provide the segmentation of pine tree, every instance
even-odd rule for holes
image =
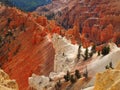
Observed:
[[[85,54],[84,60],[87,60],[89,55],[88,54],[88,48],[86,48],[85,53]]]
[[[80,59],[80,55],[81,49],[81,45],[80,43],[78,50],[77,59]]]
[[[13,19],[9,18],[7,20],[7,26],[9,26],[9,25],[12,20]]]
[[[72,74],[70,80],[72,84],[76,82],[76,77],[73,75]]]
[[[80,74],[79,70],[75,70],[75,75],[77,78],[77,79],[81,78],[81,74]]]
[[[86,66],[86,70],[83,74],[83,75],[87,80],[88,76],[88,73],[87,68]]]
[[[100,49],[98,52],[98,56],[100,56],[101,52],[100,54]]]
[[[96,45],[94,44],[91,49],[92,54],[93,53],[96,53]]]
[[[108,45],[107,47],[105,46],[102,50],[102,55],[104,56],[108,54],[109,54],[110,50],[110,47]]]
[[[57,83],[57,87],[58,85],[59,89],[62,85],[60,79]]]
[[[113,68],[114,70],[112,62],[111,63],[110,61],[109,66],[112,70]]]
[[[93,52],[89,53],[89,56],[92,57],[93,56]]]
[[[109,66],[107,65],[106,64],[105,69],[109,69]]]
[[[66,82],[70,80],[70,72],[68,70],[66,75],[64,75],[64,78]]]

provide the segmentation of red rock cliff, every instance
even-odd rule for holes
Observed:
[[[48,25],[48,22],[46,18],[37,16],[34,17],[33,14],[26,14],[14,8],[1,7],[2,12],[0,14],[0,27],[1,25],[0,30],[1,42],[2,42],[0,50],[0,59],[2,68],[9,74],[10,78],[15,79],[16,79],[20,90],[27,90],[28,86],[28,77],[32,75],[32,73],[39,74],[49,75],[49,72],[53,71],[54,67],[54,59],[55,51],[53,45],[51,41],[51,37],[49,33],[46,32],[48,31],[46,25]]]

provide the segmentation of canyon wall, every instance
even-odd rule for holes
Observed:
[[[51,38],[51,33],[47,34],[47,26],[48,22],[46,18],[37,16],[35,17],[31,16],[34,14],[26,14],[15,8],[6,7],[4,6],[0,6],[0,48],[0,67],[1,67],[9,74],[10,78],[15,79],[16,79],[17,82],[20,90],[27,90],[28,86],[28,77],[29,77],[34,73],[38,75],[42,75],[42,74],[47,76],[50,72],[54,70],[54,60],[55,50],[52,43]],[[54,30],[56,28],[55,26]],[[50,29],[53,30],[53,28]]]
[[[79,38],[73,35],[74,36],[72,39],[72,40],[76,40],[79,42],[80,39],[82,43],[90,43],[92,42],[98,45],[108,42],[112,41],[116,43],[119,47],[120,42],[118,39],[120,38],[116,36],[116,33],[120,33],[120,6],[119,8],[120,1],[118,0],[79,0],[71,1],[73,0],[68,0],[68,2],[64,3],[61,2],[61,0],[58,1],[53,1],[50,5],[42,6],[44,7],[39,7],[35,12],[41,15],[44,15],[51,19],[55,19],[60,26],[61,24],[64,28],[68,29],[68,31],[72,29],[76,25],[76,21],[78,23],[77,28],[78,32],[81,34],[82,38],[79,37]],[[72,36],[72,35],[73,34],[69,35]],[[51,11],[52,9],[52,13]]]

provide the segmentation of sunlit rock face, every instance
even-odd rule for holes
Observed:
[[[53,35],[52,41],[55,49],[56,55],[55,53],[54,67],[54,71],[57,72],[67,72],[65,71],[70,70],[74,67],[78,51],[78,45],[77,44],[75,45],[71,44],[70,40],[69,42],[65,37],[58,36],[60,35],[54,34],[56,35]]]
[[[43,89],[48,90],[54,90],[55,88],[56,81],[53,80],[57,79],[56,80],[59,78],[62,78],[60,77],[66,74],[62,72],[58,73],[52,72],[48,75],[50,76],[45,76],[43,75],[39,76],[41,75],[32,74],[31,78],[30,76],[28,80],[29,84],[29,89],[31,90],[35,90],[33,89],[38,90],[45,90]],[[50,81],[51,78],[52,81]]]
[[[96,76],[96,79],[95,86],[94,90],[119,90],[120,86],[120,67],[119,69],[120,64],[120,62],[115,69],[111,69],[107,70],[106,71],[102,73],[98,73]]]
[[[93,86],[94,84],[96,72],[97,73],[105,71],[105,66],[108,65],[112,60],[113,66],[116,66],[118,64],[120,56],[119,57],[120,52],[120,48],[117,48],[115,45],[114,49],[111,50],[111,53],[103,57],[99,57],[93,62],[87,65],[89,73],[90,76],[93,77],[91,81],[85,86],[89,87],[87,86]]]
[[[96,79],[97,79],[95,84],[95,88],[93,89],[98,90],[119,90],[120,86],[120,78],[119,80],[120,76],[119,78],[120,74],[120,70],[108,70],[102,73],[97,74]]]
[[[34,74],[33,73],[32,77],[29,78],[29,84],[32,88],[33,87],[38,90],[43,90],[44,87],[49,85],[50,81],[49,83],[49,78],[44,76],[38,76]]]
[[[11,80],[8,75],[9,74],[7,74],[2,70],[0,68],[0,90],[19,90],[17,82],[15,80]]]

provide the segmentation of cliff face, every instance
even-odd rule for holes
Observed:
[[[57,26],[54,23],[47,21],[48,20],[44,17],[40,17],[33,14],[26,14],[15,8],[6,7],[4,6],[0,6],[0,49],[0,67],[2,67],[10,76],[10,78],[15,79],[16,79],[19,85],[19,89],[22,90],[27,90],[28,86],[28,77],[32,75],[32,73],[38,74],[39,75],[44,74],[42,75],[47,75],[52,71],[54,70],[54,59],[55,51],[53,45],[51,41],[51,37],[52,31],[56,33],[58,29],[59,32],[59,28],[56,29]]]
[[[58,35],[53,35],[52,42],[54,46],[56,54],[55,53],[54,66],[54,72],[59,72],[57,73],[62,72],[67,72],[67,70],[70,70],[75,66],[77,58],[78,49],[78,45],[76,44],[77,45],[72,45],[70,39],[69,41],[64,37],[62,37]]]
[[[18,85],[15,80],[11,80],[7,74],[2,70],[0,68],[0,90],[19,90]]]

